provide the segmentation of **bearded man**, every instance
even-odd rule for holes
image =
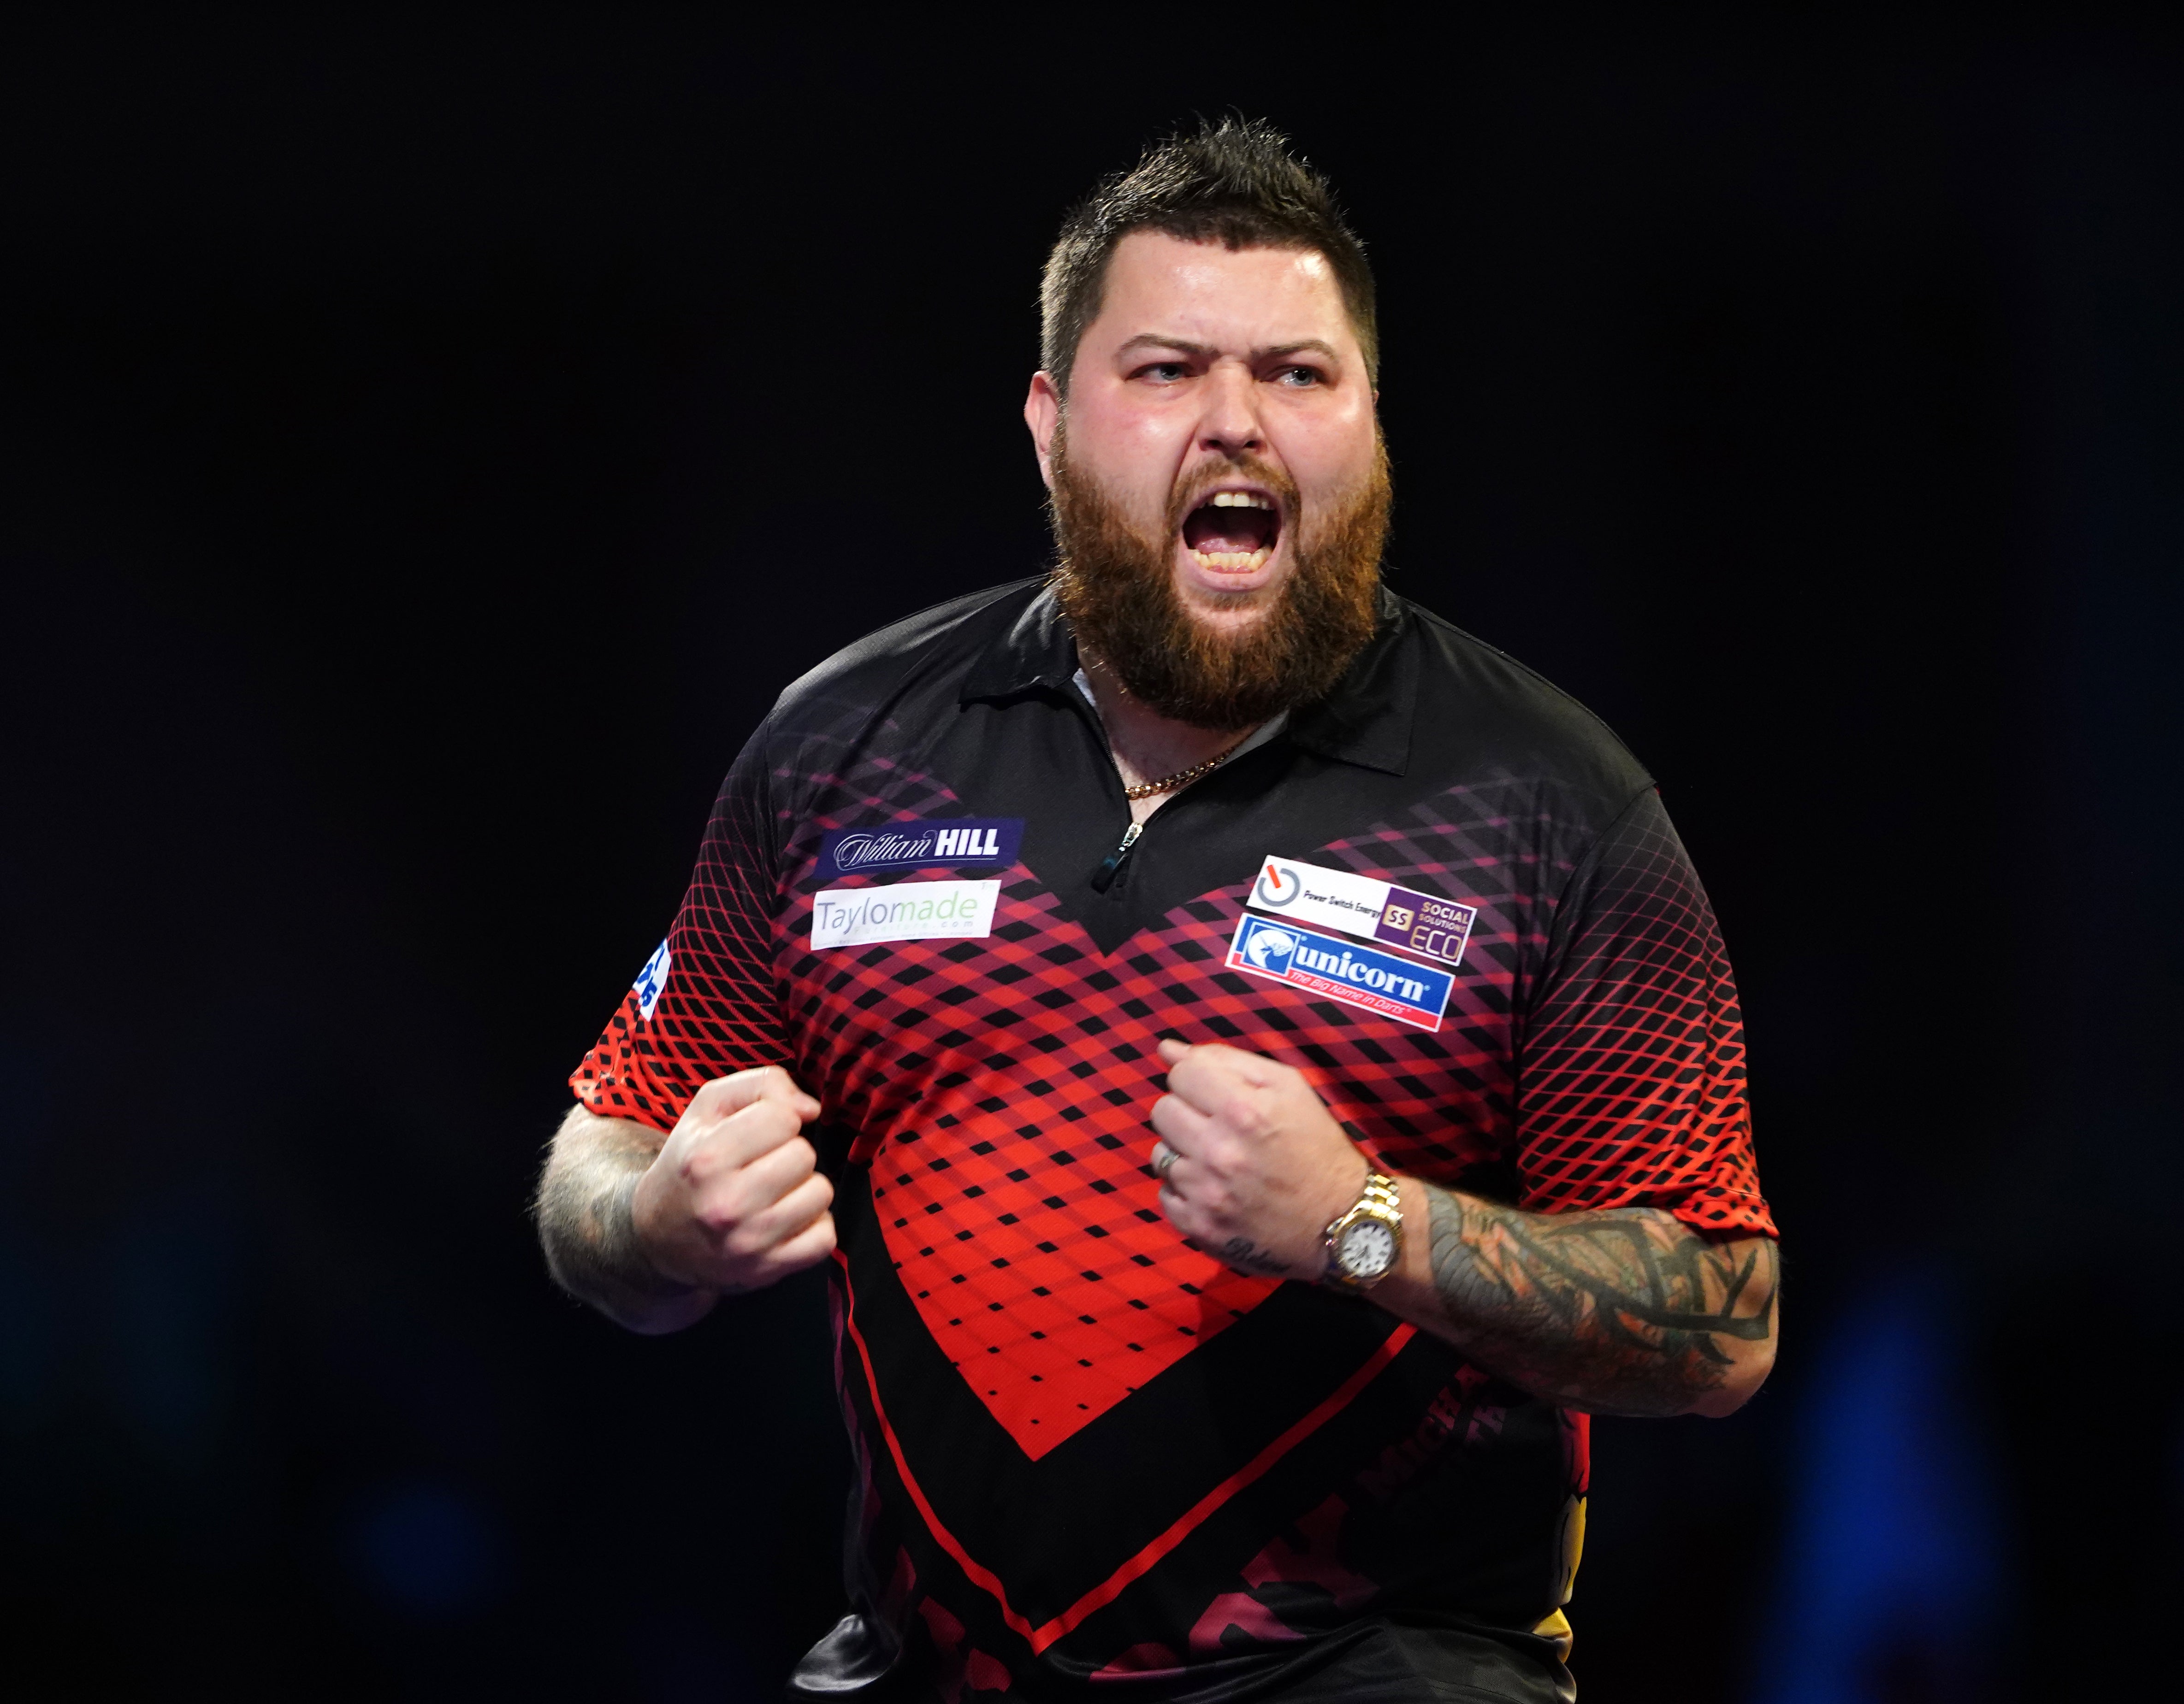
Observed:
[[[729,773],[673,929],[582,1066],[539,1192],[542,1237],[559,1281],[632,1329],[668,1332],[802,1267],[827,1266],[853,1459],[847,1614],[798,1668],[793,1696],[1240,1700],[1569,1698],[1568,1601],[1583,1531],[1589,1416],[1729,1412],[1766,1377],[1774,1344],[1774,1243],[1751,1156],[1738,1007],[1708,905],[1646,775],[1597,721],[1518,665],[1381,587],[1390,487],[1378,424],[1372,276],[1325,184],[1263,125],[1229,122],[1160,146],[1070,214],[1045,276],[1043,357],[1025,411],[1051,498],[1059,565],[1050,576],[964,597],[872,635],[788,688]]]

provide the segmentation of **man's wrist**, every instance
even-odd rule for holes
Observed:
[[[1329,1222],[1323,1234],[1324,1267],[1320,1282],[1342,1293],[1364,1295],[1396,1273],[1404,1262],[1405,1228],[1401,1181],[1380,1171],[1368,1160],[1363,1183],[1351,1203]]]
[[[658,1300],[670,1300],[698,1294],[706,1287],[677,1279],[662,1270],[649,1251],[637,1223],[637,1194],[648,1172],[637,1170],[610,1188],[599,1205],[598,1214],[602,1263],[632,1295]]]

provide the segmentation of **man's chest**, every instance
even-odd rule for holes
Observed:
[[[1200,841],[1131,871],[1148,920],[1109,946],[1095,936],[1097,894],[1068,892],[1071,865],[1037,852],[1057,844],[1042,810],[1071,811],[1053,789],[1018,792],[873,763],[856,780],[812,790],[789,829],[772,941],[777,988],[798,1075],[852,1138],[844,1187],[870,1189],[872,1228],[929,1332],[1028,1453],[1039,1455],[1249,1311],[1270,1289],[1184,1245],[1158,1209],[1146,1117],[1161,1089],[1156,1045],[1163,1036],[1242,1047],[1298,1066],[1382,1167],[1451,1179],[1504,1153],[1513,1122],[1512,1022],[1519,976],[1540,922],[1525,859],[1510,855],[1502,800],[1438,800],[1399,825],[1377,810],[1346,822],[1251,794],[1156,819],[1132,855],[1190,836]]]
[[[1156,1089],[1153,1048],[1162,1037],[1226,1042],[1295,1064],[1366,1144],[1396,1164],[1451,1165],[1506,1134],[1516,1018],[1544,953],[1553,894],[1568,872],[1532,788],[1507,775],[1428,786],[1315,758],[1276,742],[1180,794],[1134,833],[1112,766],[1086,717],[1045,704],[961,724],[922,750],[876,742],[791,786],[784,801],[771,944],[782,1013],[812,1089],[872,1143],[969,1131],[968,1142],[1024,1140],[1022,1126],[1120,1138],[1139,1128]]]

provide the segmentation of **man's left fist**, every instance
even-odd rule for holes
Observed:
[[[1326,1271],[1325,1227],[1356,1201],[1372,1168],[1300,1072],[1290,1066],[1228,1046],[1164,1040],[1158,1050],[1168,1070],[1168,1091],[1154,1104],[1150,1121],[1159,1137],[1151,1161],[1162,1178],[1161,1206],[1177,1230],[1234,1267],[1265,1276],[1318,1281]]]

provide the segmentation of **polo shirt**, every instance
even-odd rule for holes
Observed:
[[[845,1618],[808,1657],[791,1690],[837,1693],[881,1680],[889,1696],[1240,1699],[1282,1690],[1368,1637],[1472,1664],[1482,1646],[1556,1692],[1588,1476],[1586,1417],[1526,1394],[1367,1300],[1234,1272],[1184,1239],[1162,1214],[1149,1159],[1162,1037],[1246,1048],[1302,1071],[1373,1164],[1538,1211],[1654,1206],[1709,1234],[1774,1233],[1752,1157],[1739,1009],[1710,906],[1647,774],[1596,718],[1508,656],[1384,590],[1375,634],[1329,699],[1295,710],[1274,737],[1166,800],[1123,853],[1130,813],[1065,621],[1041,580],[950,601],[867,637],[789,687],[730,770],[669,936],[571,1082],[592,1110],[670,1130],[702,1083],[749,1066],[783,1065],[824,1107],[812,1133],[835,1189],[838,1250],[830,1272],[840,1397],[854,1457]]]

